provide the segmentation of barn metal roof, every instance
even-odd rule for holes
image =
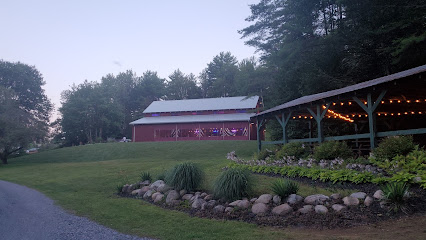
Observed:
[[[252,109],[256,108],[259,98],[258,96],[249,97],[243,96],[237,97],[215,98],[194,99],[178,100],[154,101],[148,106],[143,113],[175,112],[196,111],[218,110],[239,109]]]
[[[193,115],[171,116],[147,117],[142,118],[137,120],[130,123],[130,125],[151,124],[155,124],[178,123],[184,123],[207,122],[227,122],[246,121],[250,121],[250,118],[256,114],[254,113],[235,113],[233,114],[221,114],[199,115]]]
[[[342,88],[325,92],[320,93],[301,97],[259,113],[254,116],[259,116],[267,114],[273,112],[296,106],[325,99],[331,97],[370,87],[384,83],[392,81],[420,73],[425,72],[426,70],[426,64],[418,67],[386,76],[360,83]]]

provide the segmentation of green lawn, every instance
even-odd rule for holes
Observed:
[[[214,179],[229,162],[226,158],[226,153],[235,150],[238,155],[248,159],[256,149],[256,143],[245,141],[198,141],[194,142],[121,143],[98,144],[65,148],[10,159],[9,164],[0,166],[0,179],[28,186],[44,193],[66,209],[78,215],[84,216],[125,233],[164,239],[291,239],[300,234],[283,230],[262,227],[242,222],[213,220],[190,217],[182,212],[166,210],[139,200],[133,199],[119,198],[115,194],[117,184],[126,182],[130,183],[138,181],[139,174],[144,171],[149,171],[154,177],[179,162],[189,161],[197,163],[205,172],[205,180],[202,185],[203,189],[210,190]],[[269,187],[273,178],[255,175],[255,194],[270,192]],[[301,196],[316,193],[332,194],[330,190],[318,188],[316,189],[302,185],[300,191]]]

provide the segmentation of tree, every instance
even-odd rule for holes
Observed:
[[[222,52],[213,58],[212,62],[208,63],[207,68],[204,69],[200,75],[201,85],[203,92],[204,97],[228,97],[236,95],[235,82],[235,77],[238,71],[237,63],[238,63],[237,59],[229,52]]]
[[[133,110],[132,115],[133,119],[136,119],[142,116],[143,110],[147,107],[154,101],[156,101],[165,98],[166,94],[166,80],[158,76],[157,72],[151,71],[146,71],[138,80],[133,91],[132,98],[134,102]]]
[[[7,160],[9,155],[23,148],[32,141],[42,140],[46,135],[48,131],[48,125],[50,113],[52,109],[52,105],[41,87],[45,84],[41,75],[36,68],[19,62],[13,63],[0,60],[0,153],[0,157],[3,163],[7,165]]]
[[[196,77],[192,74],[186,75],[177,68],[169,77],[170,81],[168,81],[166,86],[167,94],[167,98],[172,100],[193,99],[201,97],[201,90],[196,84]]]

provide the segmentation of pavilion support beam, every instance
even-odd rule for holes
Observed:
[[[317,141],[320,143],[324,141],[322,126],[322,120],[327,112],[331,104],[329,103],[328,103],[323,111],[322,112],[321,107],[320,105],[316,105],[316,113],[315,113],[309,108],[307,108],[307,109],[315,120],[316,120],[317,125],[318,135]]]
[[[258,152],[260,152],[262,147],[261,138],[261,134],[260,136],[261,131],[261,127],[262,127],[264,123],[264,119],[260,119],[262,120],[260,122],[259,119],[256,119],[257,133],[257,138],[258,148]]]
[[[289,112],[286,117],[285,113],[283,113],[281,114],[281,118],[277,116],[275,116],[277,120],[280,124],[282,128],[283,144],[289,143],[288,142],[288,138],[286,132],[286,127],[288,123],[291,116],[292,112]]]
[[[370,93],[367,94],[367,104],[365,104],[359,99],[355,96],[354,98],[353,96],[354,101],[365,111],[366,111],[368,115],[369,129],[370,147],[372,151],[377,145],[376,137],[377,133],[376,122],[376,117],[374,113],[379,104],[385,95],[387,91],[383,90],[375,101],[373,102],[372,98],[372,94]]]

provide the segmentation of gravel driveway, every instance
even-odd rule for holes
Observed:
[[[101,240],[112,239],[127,239],[138,240],[142,239],[146,240],[149,238],[141,238],[123,234],[82,217],[75,216],[66,212],[61,208],[55,205],[52,200],[39,192],[23,186],[0,180],[0,239],[15,240],[41,240],[60,239],[93,240],[97,239]]]

